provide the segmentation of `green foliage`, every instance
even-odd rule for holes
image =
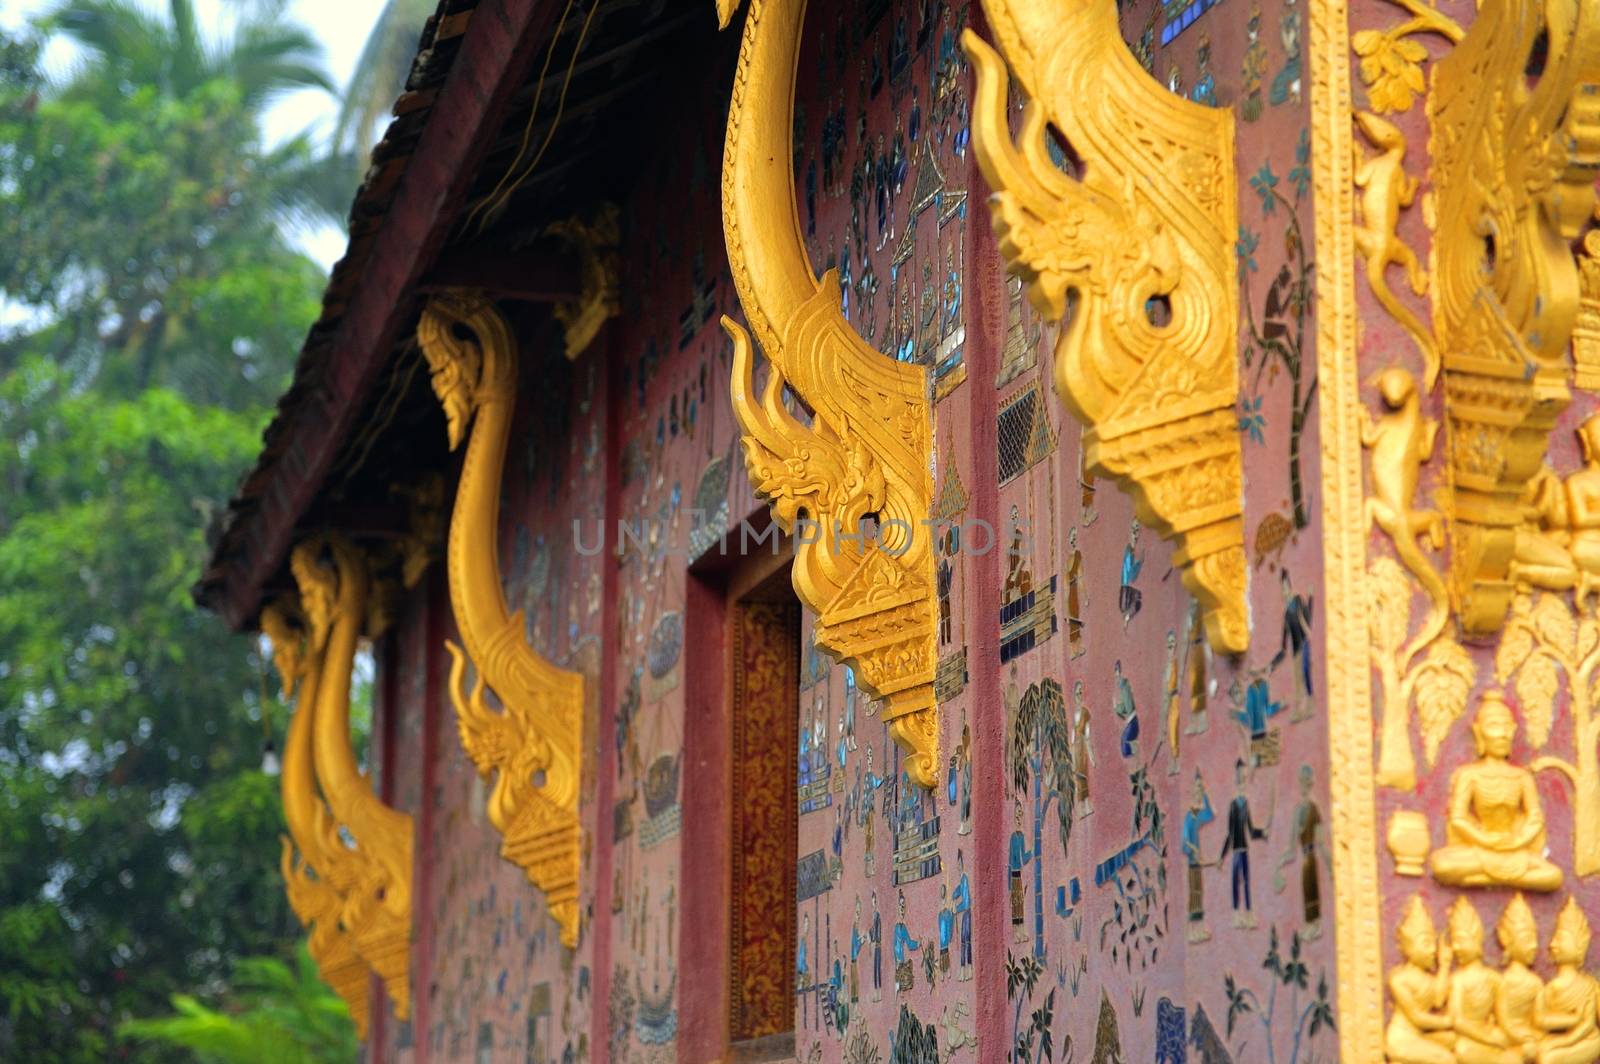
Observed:
[[[293,967],[275,958],[248,958],[237,962],[228,1001],[222,1010],[209,1008],[188,994],[175,994],[171,1001],[176,1014],[165,1018],[127,1021],[117,1031],[122,1037],[192,1050],[201,1061],[230,1064],[344,1064],[355,1059],[358,1048],[353,1025],[343,1002],[322,983],[304,946],[297,951]]]
[[[275,781],[259,772],[265,727],[281,730],[285,709],[269,699],[260,647],[195,609],[188,591],[207,552],[204,533],[253,459],[269,411],[317,308],[322,271],[287,244],[281,231],[298,168],[313,158],[303,140],[273,151],[261,146],[255,112],[278,89],[322,83],[314,49],[298,30],[273,23],[264,7],[226,41],[201,41],[188,3],[174,2],[163,20],[131,2],[68,3],[40,27],[84,42],[91,58],[63,85],[46,84],[35,68],[41,37],[0,38],[0,344],[0,620],[0,1061],[192,1060],[200,1047],[179,1035],[244,1026],[276,1060],[350,1059],[349,1038],[323,998],[309,996],[303,959],[287,984],[278,968],[237,958],[283,955],[302,933],[287,907],[277,866],[282,822]],[[121,1024],[168,1010],[180,1015],[153,1027]]]

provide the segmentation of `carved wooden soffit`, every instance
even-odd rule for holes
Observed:
[[[590,345],[606,321],[620,314],[620,293],[619,266],[617,250],[620,242],[619,210],[614,204],[604,204],[588,222],[575,217],[556,222],[547,227],[546,233],[568,243],[579,256],[582,291],[576,300],[554,304],[553,313],[564,329],[566,357],[574,360]]]
[[[525,870],[531,882],[542,891],[566,947],[576,947],[579,924],[578,884],[580,857],[579,799],[585,677],[553,665],[525,643],[523,612],[511,612],[504,595],[498,558],[499,494],[516,393],[516,348],[508,323],[491,303],[475,295],[434,296],[422,313],[417,335],[447,416],[452,450],[474,420],[448,533],[447,567],[452,608],[466,651],[447,641],[452,663],[450,690],[463,746],[484,779],[497,774],[488,803],[488,817],[503,836],[502,856]],[[464,686],[465,657],[477,666],[477,680],[469,696]],[[485,700],[487,686],[504,708],[497,713]]]
[[[816,613],[815,643],[852,668],[866,693],[883,701],[883,715],[895,740],[906,751],[905,770],[920,786],[935,784],[940,737],[934,693],[937,612],[931,537],[925,522],[932,510],[931,411],[926,368],[892,361],[867,345],[841,316],[837,273],[814,276],[800,232],[790,162],[795,79],[806,0],[767,0],[753,3],[745,24],[729,116],[722,182],[724,228],[730,266],[743,311],[770,365],[763,392],[755,395],[751,335],[726,316],[722,323],[735,343],[731,401],[742,430],[747,470],[757,492],[771,504],[776,522],[790,533],[802,517],[821,532],[798,536],[792,581],[799,598]],[[813,414],[809,425],[789,413],[782,399],[786,385]],[[725,26],[739,4],[734,0],[717,0],[718,19]]]
[[[341,873],[348,871],[347,850],[324,852],[323,842],[331,829],[331,819],[315,785],[312,750],[314,709],[322,674],[324,642],[312,639],[296,596],[284,596],[263,610],[260,620],[261,632],[271,641],[273,661],[280,675],[284,700],[296,697],[296,711],[288,729],[280,778],[282,801],[289,835],[282,838],[281,868],[291,908],[309,935],[308,948],[321,976],[346,1004],[361,1041],[366,1039],[369,1019],[369,968],[356,952],[353,939],[339,923],[345,902],[340,887]],[[354,880],[353,874],[341,876],[346,884]]]
[[[1150,79],[1120,38],[1115,0],[984,0],[983,6],[1005,60],[969,29],[962,42],[977,71],[972,140],[981,169],[992,190],[990,215],[1009,269],[1026,283],[1031,304],[1052,322],[1067,316],[1070,292],[1077,300],[1054,353],[1056,391],[1085,427],[1084,445],[1091,468],[1131,494],[1140,520],[1176,543],[1185,586],[1203,604],[1206,635],[1215,650],[1238,654],[1248,646],[1249,620],[1242,520],[1242,456],[1237,422],[1239,317],[1233,248],[1237,225],[1233,114],[1180,99]],[[1083,163],[1079,178],[1064,173],[1049,155],[1050,126],[1064,136]],[[1007,68],[1029,99],[1018,142],[1008,132]]]
[[[1600,159],[1600,10],[1576,0],[1485,0],[1465,37],[1437,63],[1427,104],[1437,220],[1433,249],[1435,330],[1445,379],[1444,399],[1451,465],[1451,508],[1456,538],[1450,587],[1467,634],[1489,634],[1501,628],[1519,582],[1549,583],[1529,554],[1530,494],[1543,466],[1550,431],[1570,400],[1567,352],[1580,304],[1579,272],[1570,246],[1594,209],[1594,186]]]
[[[378,611],[372,610],[372,579],[367,558],[342,535],[317,536],[296,546],[290,560],[310,630],[310,645],[322,648],[322,670],[316,693],[311,748],[316,777],[332,818],[322,817],[317,827],[317,853],[325,860],[337,858],[327,869],[313,863],[318,873],[331,878],[343,897],[340,919],[359,955],[383,981],[398,1019],[409,1018],[409,958],[414,835],[412,817],[385,805],[358,766],[349,732],[350,682],[357,645]],[[340,827],[354,845],[342,841]]]

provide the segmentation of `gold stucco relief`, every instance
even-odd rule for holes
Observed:
[[[1242,522],[1242,459],[1237,421],[1239,312],[1233,249],[1238,219],[1232,113],[1177,97],[1152,81],[1119,37],[1115,0],[1088,0],[1068,5],[1030,0],[984,0],[1000,54],[968,29],[962,42],[977,71],[972,143],[989,186],[992,222],[1010,271],[1023,279],[1033,306],[1049,321],[1066,318],[1070,298],[1077,300],[1054,353],[1056,391],[1085,428],[1084,445],[1092,472],[1117,482],[1133,498],[1140,520],[1175,542],[1185,585],[1203,606],[1207,637],[1215,650],[1239,654],[1248,646],[1249,614]],[[1045,143],[1054,128],[1084,161],[1081,176],[1068,176],[1052,162]],[[1029,99],[1019,140],[1010,138],[1007,102],[1007,71]]]
[[[741,426],[747,473],[784,531],[817,530],[797,537],[792,581],[799,598],[817,614],[815,643],[851,668],[868,695],[882,700],[881,713],[905,755],[905,771],[922,786],[933,786],[939,765],[939,739],[935,697],[937,603],[931,539],[925,523],[932,511],[932,412],[926,368],[884,357],[861,339],[841,314],[836,273],[815,276],[801,236],[791,167],[794,88],[806,0],[753,0],[744,27],[728,122],[722,180],[724,230],[730,269],[750,330],[725,317],[722,324],[734,341],[732,405]],[[756,394],[751,332],[769,363],[765,387]],[[792,413],[783,401],[786,388],[809,410],[809,423]],[[717,0],[718,19],[725,26],[738,6],[737,0]]]
[[[471,431],[448,534],[447,567],[452,608],[466,650],[447,641],[452,667],[449,688],[462,744],[482,778],[495,777],[488,803],[488,817],[502,836],[502,856],[522,868],[541,891],[566,947],[576,947],[579,925],[578,885],[580,861],[579,803],[584,686],[583,675],[554,666],[526,644],[523,612],[510,610],[503,590],[498,554],[500,489],[516,391],[516,346],[508,323],[490,302],[474,295],[436,296],[423,311],[417,337],[432,372],[432,385],[444,408],[452,450]],[[469,695],[463,682],[467,658],[478,668],[476,682]],[[498,698],[502,711],[494,710],[485,699],[486,688]]]

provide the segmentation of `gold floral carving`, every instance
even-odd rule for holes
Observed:
[[[578,808],[580,788],[584,677],[554,666],[526,644],[524,614],[510,611],[503,591],[498,555],[499,495],[516,390],[516,348],[508,323],[491,303],[474,295],[435,296],[421,314],[417,338],[431,369],[434,388],[446,411],[452,449],[459,444],[474,418],[449,530],[447,560],[451,604],[466,650],[447,642],[452,661],[450,690],[463,746],[483,778],[496,776],[488,804],[488,817],[503,836],[502,856],[524,869],[532,883],[544,892],[548,910],[560,926],[563,945],[576,947],[579,924],[578,885],[581,841]],[[469,696],[463,684],[467,657],[477,666],[477,680]],[[500,700],[498,713],[485,700],[486,686]]]
[[[564,328],[566,357],[573,359],[586,350],[606,321],[620,313],[619,271],[617,249],[620,242],[619,209],[607,203],[598,210],[592,220],[584,221],[575,217],[556,222],[548,226],[546,232],[566,242],[578,252],[580,267],[581,293],[575,301],[555,304],[552,312]]]
[[[360,956],[382,980],[399,1019],[409,1018],[409,959],[413,865],[413,818],[384,804],[357,763],[349,730],[350,680],[357,646],[366,628],[372,581],[366,558],[344,537],[332,534],[298,546],[290,559],[315,643],[323,646],[323,671],[316,695],[312,755],[317,781],[333,819],[322,834],[321,855],[326,859],[338,846],[341,869],[328,875],[347,880],[340,920]]]
[[[1435,551],[1444,547],[1444,518],[1436,511],[1413,508],[1421,467],[1433,454],[1438,423],[1423,416],[1415,380],[1408,370],[1391,366],[1378,376],[1379,392],[1387,411],[1375,420],[1362,410],[1361,443],[1370,450],[1370,492],[1363,504],[1367,520],[1389,536],[1400,562],[1381,556],[1370,565],[1367,578],[1369,642],[1383,692],[1377,783],[1408,792],[1417,783],[1409,729],[1411,705],[1416,702],[1428,765],[1432,766],[1445,733],[1462,712],[1476,673],[1472,658],[1446,629],[1450,609],[1445,581],[1424,553],[1419,537],[1426,535]],[[1430,606],[1419,631],[1408,639],[1411,626],[1412,584],[1406,580],[1406,571],[1426,592]],[[1428,654],[1419,662],[1415,659],[1426,648]]]
[[[1600,229],[1592,229],[1584,238],[1582,252],[1578,260],[1580,275],[1580,309],[1575,323],[1573,337],[1574,383],[1579,389],[1600,390]]]
[[[1238,654],[1248,646],[1247,568],[1243,543],[1241,442],[1237,427],[1239,314],[1233,246],[1238,224],[1232,112],[1183,100],[1152,81],[1119,37],[1115,0],[1084,0],[1067,5],[1035,0],[985,0],[984,8],[1005,60],[969,29],[962,42],[977,71],[972,140],[991,195],[991,219],[1010,270],[1024,280],[1031,302],[1046,320],[1062,320],[1074,294],[1077,302],[1055,348],[1055,382],[1063,401],[1085,426],[1084,445],[1092,472],[1115,481],[1132,496],[1140,520],[1175,542],[1185,585],[1204,607],[1206,633],[1213,649]],[[1080,178],[1056,168],[1045,144],[1053,127],[1084,161]],[[1008,132],[1007,68],[1029,99],[1018,143]]]
[[[328,848],[338,840],[332,821],[316,787],[311,746],[317,692],[321,681],[326,630],[310,634],[296,599],[287,596],[262,610],[260,629],[270,641],[285,700],[299,696],[285,743],[280,784],[288,835],[282,839],[281,867],[291,908],[309,934],[308,948],[321,976],[346,1004],[360,1039],[365,1040],[369,1021],[369,970],[340,921],[344,905],[342,886],[347,889],[351,882],[352,855],[340,843],[336,851]]]
[[[771,503],[775,521],[787,531],[799,530],[792,578],[798,597],[818,615],[814,639],[830,655],[850,665],[869,696],[880,700],[893,738],[906,751],[905,770],[921,786],[933,786],[938,768],[938,726],[934,692],[937,610],[931,541],[924,523],[932,509],[931,415],[926,368],[894,361],[867,345],[840,314],[837,273],[813,274],[800,233],[791,167],[793,93],[806,0],[753,1],[744,28],[729,117],[722,181],[725,238],[731,271],[746,318],[770,365],[765,388],[756,395],[750,334],[728,317],[722,323],[735,342],[731,400],[743,434],[747,470],[756,491]],[[786,387],[811,411],[809,425],[790,413],[782,401]],[[737,7],[736,0],[718,0],[719,19],[725,26]]]
[[[1593,211],[1596,163],[1600,161],[1600,115],[1578,94],[1593,97],[1600,74],[1600,23],[1591,4],[1580,18],[1578,0],[1534,4],[1513,0],[1485,0],[1467,34],[1436,66],[1427,104],[1437,219],[1433,248],[1434,324],[1443,364],[1455,539],[1451,584],[1462,627],[1470,635],[1498,631],[1516,590],[1519,531],[1528,521],[1527,494],[1543,463],[1550,431],[1570,400],[1566,352],[1579,308],[1579,279],[1570,246]],[[1526,71],[1538,48],[1548,42],[1541,73],[1531,88]]]

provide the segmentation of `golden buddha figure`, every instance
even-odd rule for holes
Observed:
[[[1541,1032],[1534,1020],[1535,1003],[1544,983],[1531,969],[1538,951],[1538,929],[1530,907],[1519,891],[1508,903],[1497,925],[1497,936],[1504,957],[1496,1009],[1498,1023],[1526,1064],[1536,1061]]]
[[[1578,572],[1577,600],[1580,605],[1590,595],[1600,590],[1600,414],[1592,414],[1576,431],[1585,466],[1568,476],[1564,483],[1565,514],[1570,537],[1567,545]]]
[[[1455,967],[1451,973],[1447,1010],[1455,1038],[1453,1047],[1456,1061],[1462,1064],[1523,1064],[1521,1050],[1512,1048],[1510,1039],[1499,1024],[1496,1012],[1501,980],[1500,974],[1483,963],[1484,929],[1473,903],[1459,896],[1449,912],[1448,927]]]
[[[1600,1005],[1600,984],[1583,970],[1590,943],[1590,929],[1586,918],[1574,899],[1569,898],[1559,914],[1549,946],[1549,953],[1557,973],[1537,996],[1535,1007],[1535,1021],[1545,1031],[1535,1058],[1536,1064],[1590,1064],[1600,1059],[1600,1020],[1596,1013]]]
[[[1472,730],[1478,759],[1456,770],[1451,780],[1445,845],[1431,855],[1433,878],[1444,884],[1462,887],[1507,886],[1542,892],[1557,890],[1564,880],[1561,870],[1542,856],[1545,840],[1545,823],[1532,772],[1508,761],[1517,724],[1499,692],[1484,693]]]
[[[1419,896],[1413,896],[1396,934],[1404,961],[1389,972],[1388,985],[1393,1011],[1385,1033],[1384,1052],[1389,1064],[1457,1064],[1450,1015],[1443,1010],[1450,993],[1451,948],[1448,942],[1437,937],[1430,917]]]

